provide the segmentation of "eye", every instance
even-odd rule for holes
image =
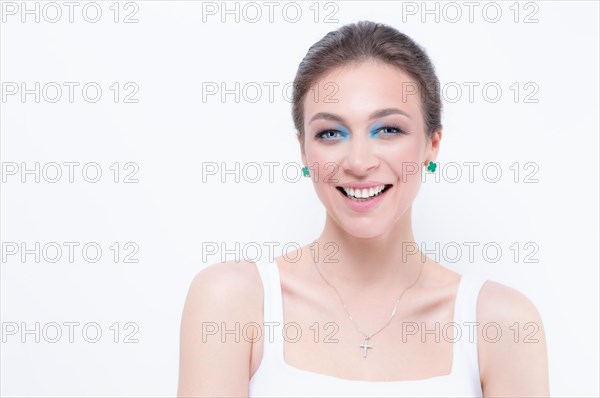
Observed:
[[[387,136],[394,135],[402,134],[406,134],[406,133],[401,127],[397,126],[381,126],[383,127],[377,129],[373,131],[371,135],[375,135],[379,134]]]
[[[324,130],[316,134],[316,137],[323,140],[334,140],[347,137],[346,136],[346,134],[339,132],[341,131],[335,130]]]

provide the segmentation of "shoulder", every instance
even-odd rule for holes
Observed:
[[[215,287],[215,283],[219,283],[219,289],[213,289],[226,293],[232,291],[237,291],[238,288],[248,288],[260,282],[256,264],[248,261],[232,261],[217,263],[207,266],[196,274],[191,283],[190,288],[193,289],[200,287]]]
[[[235,262],[235,261],[212,264],[198,272],[190,283],[186,305],[200,305],[209,304],[214,307],[234,307],[238,309],[249,309],[251,305],[262,299],[262,287],[256,264],[246,261]]]
[[[211,265],[198,272],[191,282],[182,315],[180,330],[180,370],[178,396],[241,396],[247,394],[252,342],[255,338],[255,329],[251,329],[252,336],[245,335],[244,325],[260,321],[262,305],[262,297],[258,272],[254,263],[246,262],[227,262]]]
[[[477,309],[478,321],[483,322],[512,323],[517,322],[536,322],[541,325],[541,317],[537,308],[530,298],[518,290],[498,282],[491,280],[486,280],[482,286],[478,298]]]
[[[495,281],[487,280],[481,288],[477,303],[477,321],[479,325],[479,356],[480,372],[485,395],[510,395],[531,396],[536,395],[549,396],[546,341],[542,318],[537,308],[530,298],[518,290]]]

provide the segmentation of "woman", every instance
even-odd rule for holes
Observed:
[[[416,251],[411,222],[411,208],[420,186],[421,166],[433,173],[442,135],[440,85],[428,56],[408,37],[386,25],[362,21],[332,31],[311,47],[299,67],[294,83],[293,114],[306,175],[311,175],[317,194],[327,211],[324,229],[316,241],[303,247],[297,255],[280,256],[271,261],[218,263],[198,273],[190,288],[182,319],[179,396],[549,396],[545,336],[539,313],[529,299],[513,288],[469,274],[458,274]],[[524,339],[526,324],[537,328],[533,339]]]

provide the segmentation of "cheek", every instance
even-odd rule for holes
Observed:
[[[307,145],[306,150],[307,161],[312,175],[314,175],[313,181],[318,184],[334,184],[339,182],[339,162],[343,155],[343,148],[339,145],[326,146],[318,145]]]
[[[384,158],[390,164],[415,163],[418,167],[424,148],[424,143],[420,140],[415,139],[412,137],[402,137],[406,138],[393,143],[386,143],[389,145],[383,145],[379,146],[380,154],[382,158]]]
[[[393,171],[398,178],[400,183],[404,185],[418,185],[421,177],[421,161],[424,143],[416,139],[406,139],[384,147],[381,152],[381,156]]]

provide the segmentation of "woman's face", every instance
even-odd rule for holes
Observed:
[[[435,160],[442,131],[437,131],[433,140],[427,139],[417,84],[402,70],[386,63],[375,61],[369,61],[333,69],[316,82],[312,90],[308,91],[304,100],[304,121],[305,133],[301,159],[309,168],[316,192],[329,214],[339,226],[353,236],[364,238],[376,237],[388,231],[407,214],[420,187],[421,169],[426,160]]]

